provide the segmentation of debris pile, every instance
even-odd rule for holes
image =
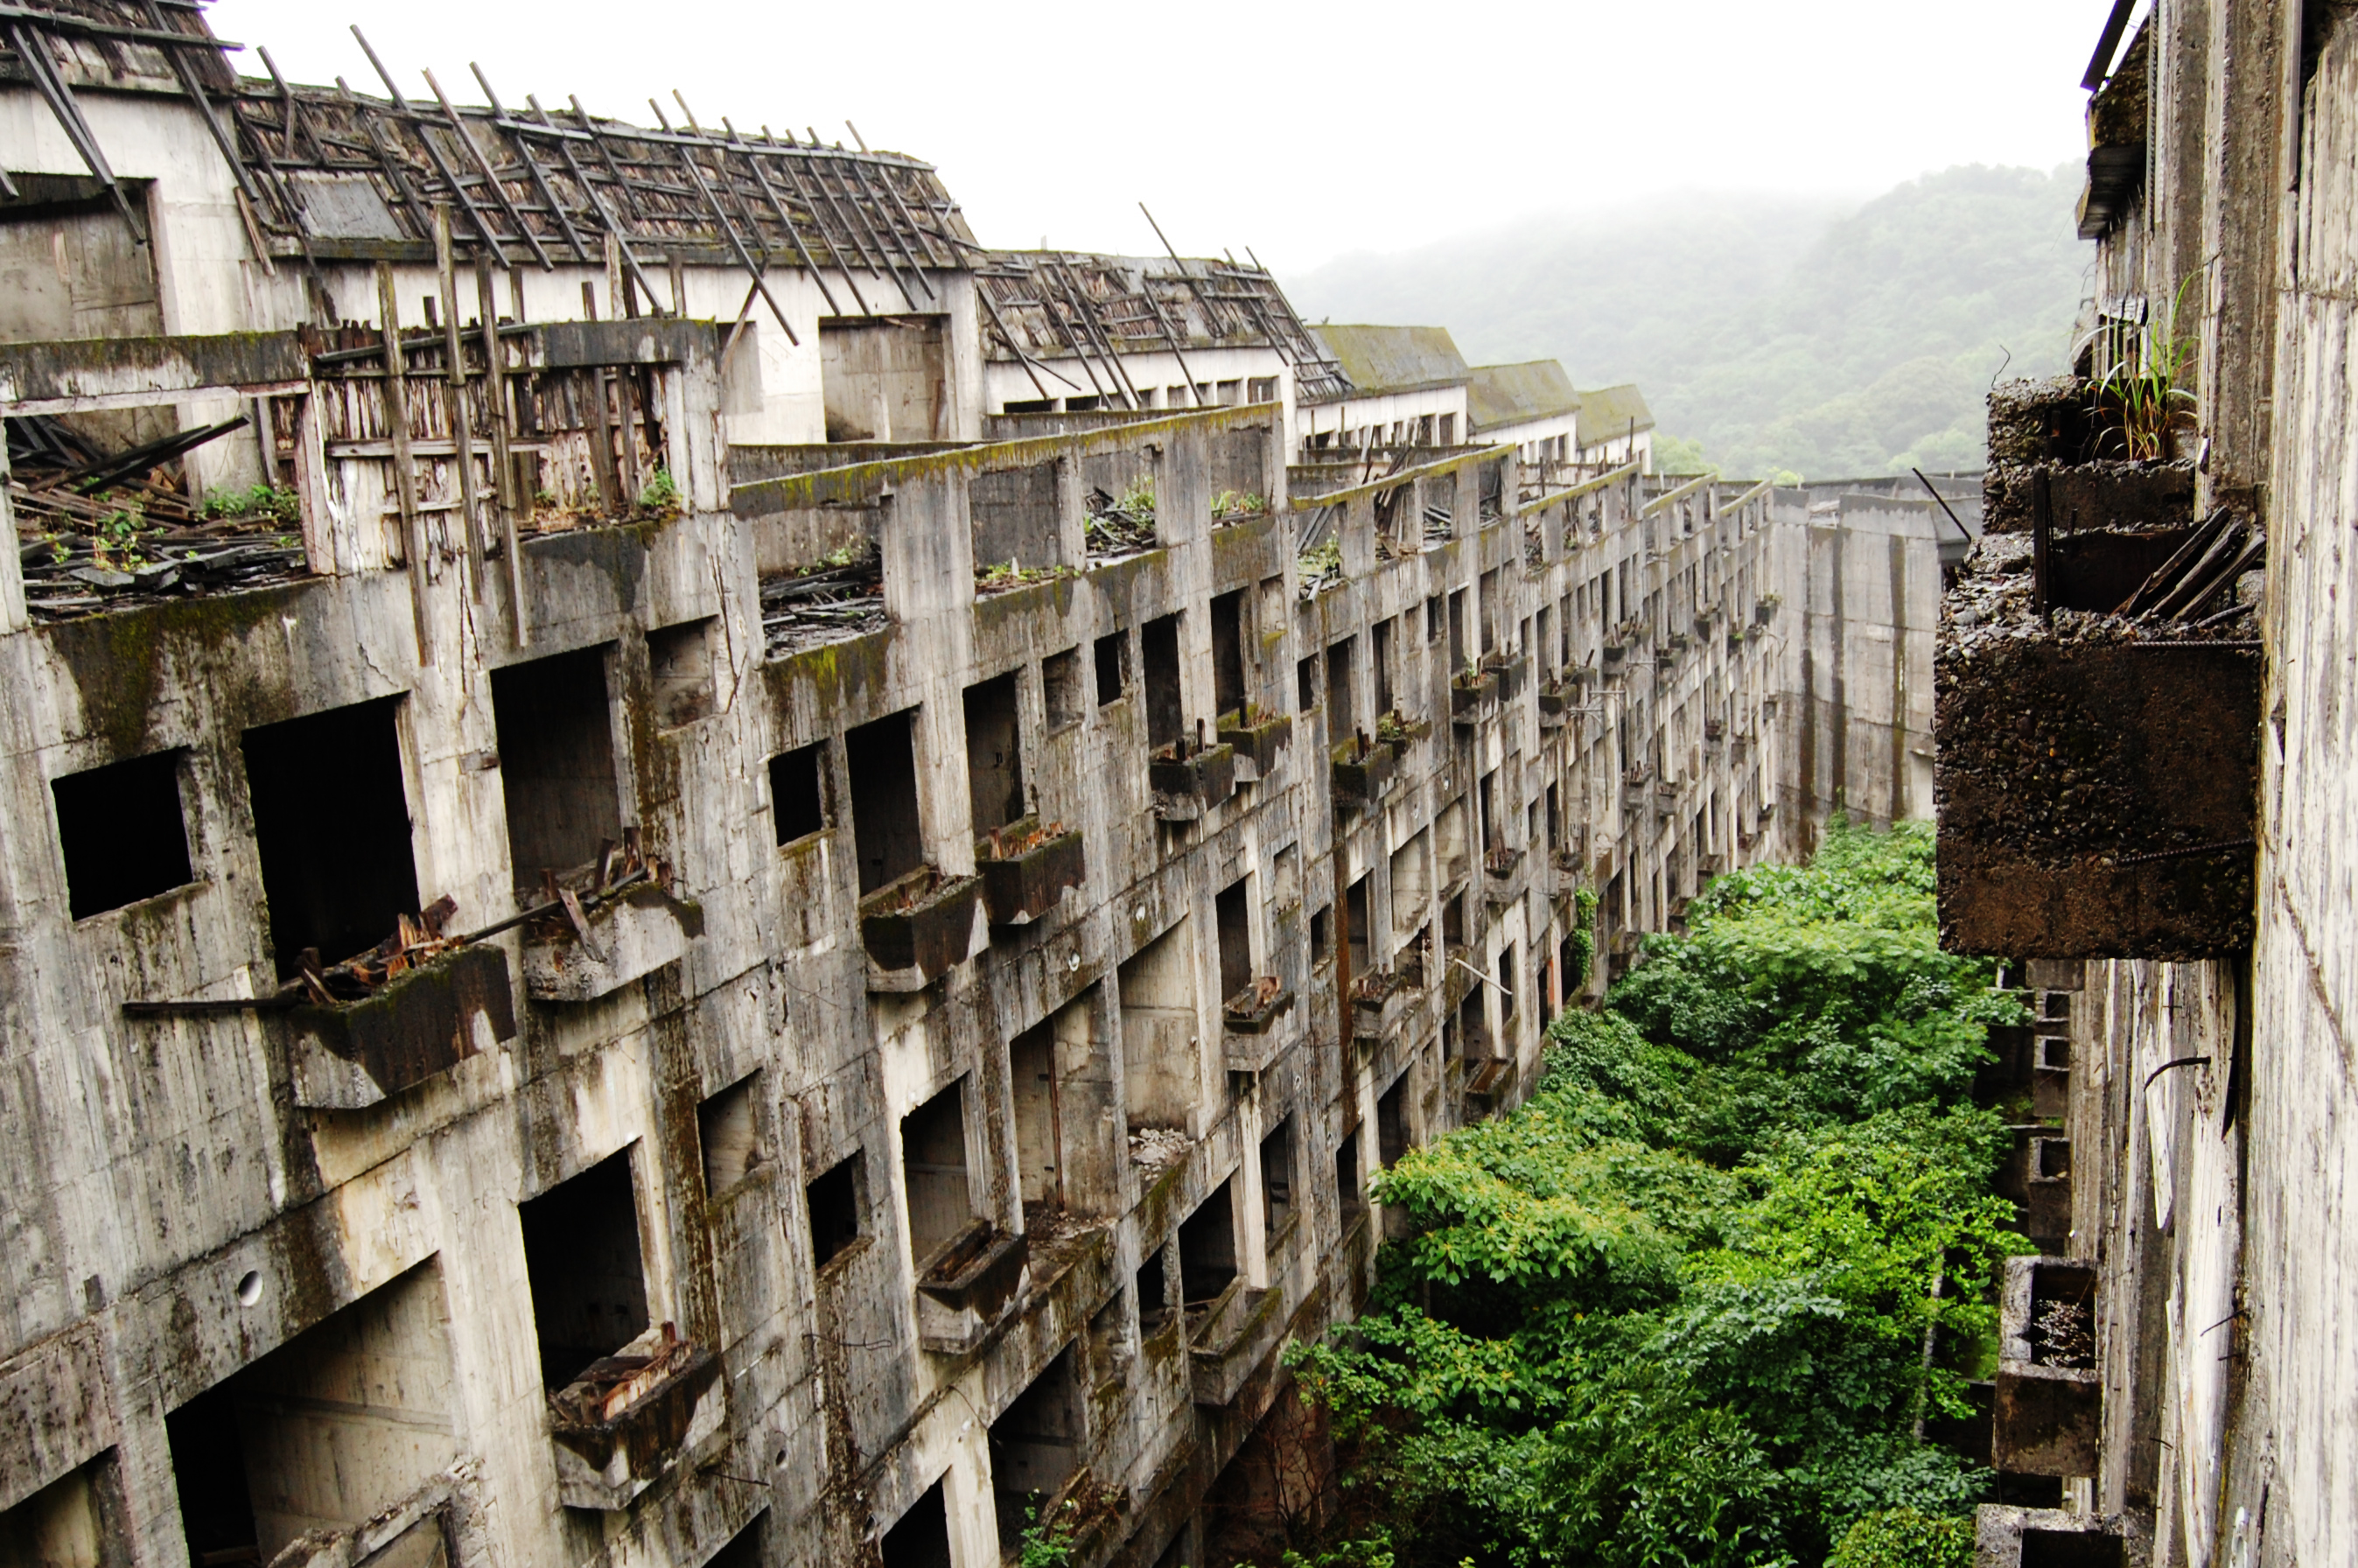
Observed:
[[[882,597],[881,556],[871,543],[850,546],[804,571],[763,578],[759,588],[767,657],[775,659],[809,647],[863,635],[882,629],[889,622]]]
[[[8,418],[9,491],[28,610],[37,620],[50,621],[206,593],[265,586],[308,574],[294,492],[265,485],[192,502],[178,471],[179,458],[248,424],[243,416],[112,452],[58,418],[28,415]]]

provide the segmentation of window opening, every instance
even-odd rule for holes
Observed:
[[[989,1440],[998,1529],[1002,1556],[1011,1556],[1021,1548],[1023,1532],[1045,1502],[1061,1490],[1077,1470],[1086,1428],[1072,1346],[1065,1346],[990,1427]]]
[[[972,831],[979,837],[1023,816],[1025,809],[1016,673],[1011,672],[967,688],[964,697]]]
[[[825,774],[827,759],[825,741],[774,755],[768,763],[775,841],[780,847],[827,828]]]
[[[303,950],[315,947],[330,963],[362,952],[395,932],[397,915],[419,909],[410,838],[411,831],[395,718],[400,697],[392,697],[248,730],[242,741],[274,952],[281,977],[299,972]],[[320,853],[322,845],[335,845],[334,856]]]
[[[1046,655],[1042,662],[1043,688],[1048,728],[1054,731],[1078,722],[1084,716],[1086,699],[1083,694],[1078,648],[1075,648]]]
[[[491,676],[514,881],[519,891],[538,888],[544,869],[562,874],[595,862],[604,848],[622,838],[613,752],[605,648],[598,646],[493,670]]]
[[[193,881],[178,776],[184,752],[174,749],[58,777],[50,783],[67,880],[70,919],[78,920],[148,898]]]
[[[1358,1134],[1356,1129],[1340,1140],[1335,1154],[1335,1175],[1339,1212],[1346,1225],[1364,1212],[1365,1204],[1361,1186],[1358,1158]]]
[[[806,1192],[814,1267],[824,1266],[860,1238],[864,1169],[863,1153],[856,1151],[807,1184]]]
[[[924,864],[924,844],[919,814],[911,709],[848,730],[845,736],[846,764],[854,824],[860,892],[866,896]]]
[[[1247,700],[1243,614],[1244,589],[1213,597],[1210,607],[1214,687],[1214,708],[1216,715],[1243,712]]]
[[[267,1563],[308,1534],[352,1530],[410,1495],[458,1457],[454,1431],[455,1399],[438,1270],[428,1260],[345,1306],[168,1414],[166,1431],[191,1567]],[[438,1520],[424,1525],[438,1543]]]
[[[650,1326],[630,1152],[626,1149],[518,1206],[544,1384],[551,1391],[568,1386],[590,1364],[619,1350]]]
[[[1252,984],[1253,975],[1249,930],[1249,877],[1238,880],[1216,896],[1220,972],[1220,995],[1224,1000],[1236,996]]]
[[[1325,905],[1313,912],[1310,921],[1311,959],[1314,968],[1324,965],[1331,956],[1330,916],[1331,905]]]
[[[1355,976],[1365,976],[1371,970],[1368,876],[1362,875],[1347,889],[1346,917],[1347,923],[1346,938],[1350,955],[1351,973]]]
[[[1352,689],[1352,672],[1355,639],[1347,637],[1330,645],[1326,656],[1327,673],[1328,731],[1331,740],[1337,742],[1353,735],[1357,722]]]
[[[769,1157],[762,1135],[758,1091],[761,1075],[757,1070],[703,1100],[698,1107],[698,1131],[708,1197],[717,1195],[753,1174]]]
[[[968,1171],[963,1098],[967,1078],[962,1076],[903,1118],[902,1123],[903,1162],[913,1258],[922,1274],[928,1260],[971,1227],[975,1217]]]
[[[114,1450],[109,1450],[55,1480],[0,1513],[0,1563],[12,1568],[103,1568],[108,1558],[106,1517],[118,1507]],[[200,1562],[191,1551],[191,1564]]]
[[[1011,1039],[1009,1047],[1021,1197],[1023,1205],[1063,1207],[1065,1200],[1060,1140],[1058,1087],[1055,1076],[1055,1032],[1054,1020],[1045,1020]]]
[[[1290,1114],[1261,1138],[1260,1149],[1260,1173],[1264,1200],[1265,1227],[1272,1235],[1283,1228],[1293,1213],[1293,1118]]]
[[[1451,592],[1448,600],[1450,654],[1453,669],[1462,669],[1469,661],[1467,655],[1466,617],[1466,590],[1461,589]]]
[[[1237,1252],[1230,1183],[1224,1181],[1181,1225],[1178,1238],[1182,1296],[1185,1311],[1191,1319],[1213,1303],[1237,1277]]]
[[[1125,673],[1128,656],[1127,633],[1117,632],[1096,639],[1094,645],[1094,656],[1097,702],[1100,708],[1120,699],[1126,691]]]
[[[1184,728],[1179,643],[1180,615],[1174,613],[1146,622],[1140,630],[1151,746],[1159,748],[1180,741]]]
[[[1201,1092],[1197,1054],[1200,1032],[1196,1008],[1194,929],[1191,919],[1185,917],[1120,967],[1118,979],[1122,1032],[1127,1126],[1131,1132],[1149,1128],[1186,1130]]]
[[[1167,1247],[1158,1246],[1146,1256],[1135,1272],[1134,1288],[1141,1336],[1151,1336],[1161,1329],[1168,1320],[1170,1312],[1168,1275],[1166,1266]]]
[[[1409,1151],[1410,1143],[1404,1108],[1406,1076],[1403,1073],[1377,1100],[1377,1119],[1379,1163],[1386,1168],[1393,1166]]]
[[[1314,655],[1297,660],[1297,711],[1303,713],[1314,711],[1317,707],[1317,658]]]
[[[950,1568],[952,1563],[942,1483],[937,1479],[887,1531],[879,1543],[881,1568]]]
[[[708,716],[717,707],[712,641],[715,619],[708,617],[648,633],[647,641],[653,698],[659,727],[669,729],[684,726]]]

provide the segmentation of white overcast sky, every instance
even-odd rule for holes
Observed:
[[[455,99],[481,101],[467,66],[479,61],[504,102],[579,96],[592,113],[652,124],[646,99],[682,91],[700,119],[843,136],[848,117],[872,146],[906,151],[936,165],[986,243],[1138,252],[1156,248],[1136,203],[1145,200],[1183,253],[1252,250],[1280,270],[1302,270],[1347,252],[1403,249],[1533,212],[1592,210],[1671,191],[1799,192],[1863,198],[1926,172],[1971,162],[2051,167],[2084,153],[2080,81],[2110,0],[1558,0],[1552,4],[1260,4],[945,3],[783,6],[729,0],[574,0],[563,5],[501,0],[216,0],[210,19],[222,38],[266,47],[290,79],[382,91],[347,26],[358,22],[408,93],[429,68]],[[241,69],[263,73],[250,47]]]

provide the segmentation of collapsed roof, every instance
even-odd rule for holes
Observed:
[[[1028,363],[1071,355],[1115,366],[1120,356],[1167,351],[1257,346],[1271,348],[1293,369],[1298,395],[1312,401],[1348,395],[1341,371],[1302,322],[1270,273],[1263,268],[1221,260],[1136,257],[1045,251],[979,253],[973,261],[984,309],[984,348],[989,358]]]

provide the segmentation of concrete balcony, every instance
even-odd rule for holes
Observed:
[[[904,992],[924,989],[970,956],[973,945],[974,916],[980,883],[979,877],[951,877],[932,867],[921,867],[864,898],[860,904],[862,939],[868,957],[868,989],[872,992]]]
[[[364,998],[324,1004],[315,1001],[265,1014],[269,1030],[285,1041],[293,1073],[294,1103],[308,1108],[363,1109],[446,1072],[460,1062],[515,1035],[515,1021],[506,956],[497,946],[478,943],[438,957],[386,981]]]
[[[1080,887],[1085,878],[1086,863],[1083,836],[1079,829],[1065,830],[1061,823],[1041,826],[1035,817],[1026,817],[976,842],[977,871],[990,925],[998,927],[1027,925],[1055,908],[1066,890]]]
[[[1191,750],[1184,741],[1157,750],[1149,764],[1149,781],[1154,816],[1163,821],[1195,821],[1234,795],[1236,785],[1235,748],[1226,743]]]
[[[1199,1319],[1192,1322],[1188,1357],[1192,1401],[1198,1406],[1223,1408],[1230,1405],[1274,1347],[1282,1332],[1282,1292],[1273,1290],[1247,1288],[1241,1279],[1235,1281]]]
[[[919,1337],[923,1348],[936,1355],[961,1356],[974,1349],[1014,1310],[1024,1293],[1028,1274],[1029,1251],[1027,1236],[1002,1231],[986,1220],[978,1220],[920,1263],[916,1286]]]
[[[2089,1261],[2045,1257],[2008,1259],[2001,1300],[2001,1341],[1993,1438],[1993,1463],[1999,1471],[2082,1478],[2097,1475],[2104,1389],[2095,1353],[2099,1303],[2095,1265]]]
[[[536,920],[526,926],[523,962],[528,996],[536,1000],[577,1003],[598,1000],[684,957],[690,938],[702,934],[702,911],[693,903],[674,899],[665,889],[650,882],[604,901],[580,901],[581,925],[559,916]]]
[[[603,1511],[619,1511],[675,1468],[681,1459],[720,1429],[726,1413],[719,1363],[709,1351],[676,1338],[672,1325],[665,1323],[590,1368],[570,1385],[549,1397],[551,1435],[557,1463],[559,1499],[565,1507]]]

